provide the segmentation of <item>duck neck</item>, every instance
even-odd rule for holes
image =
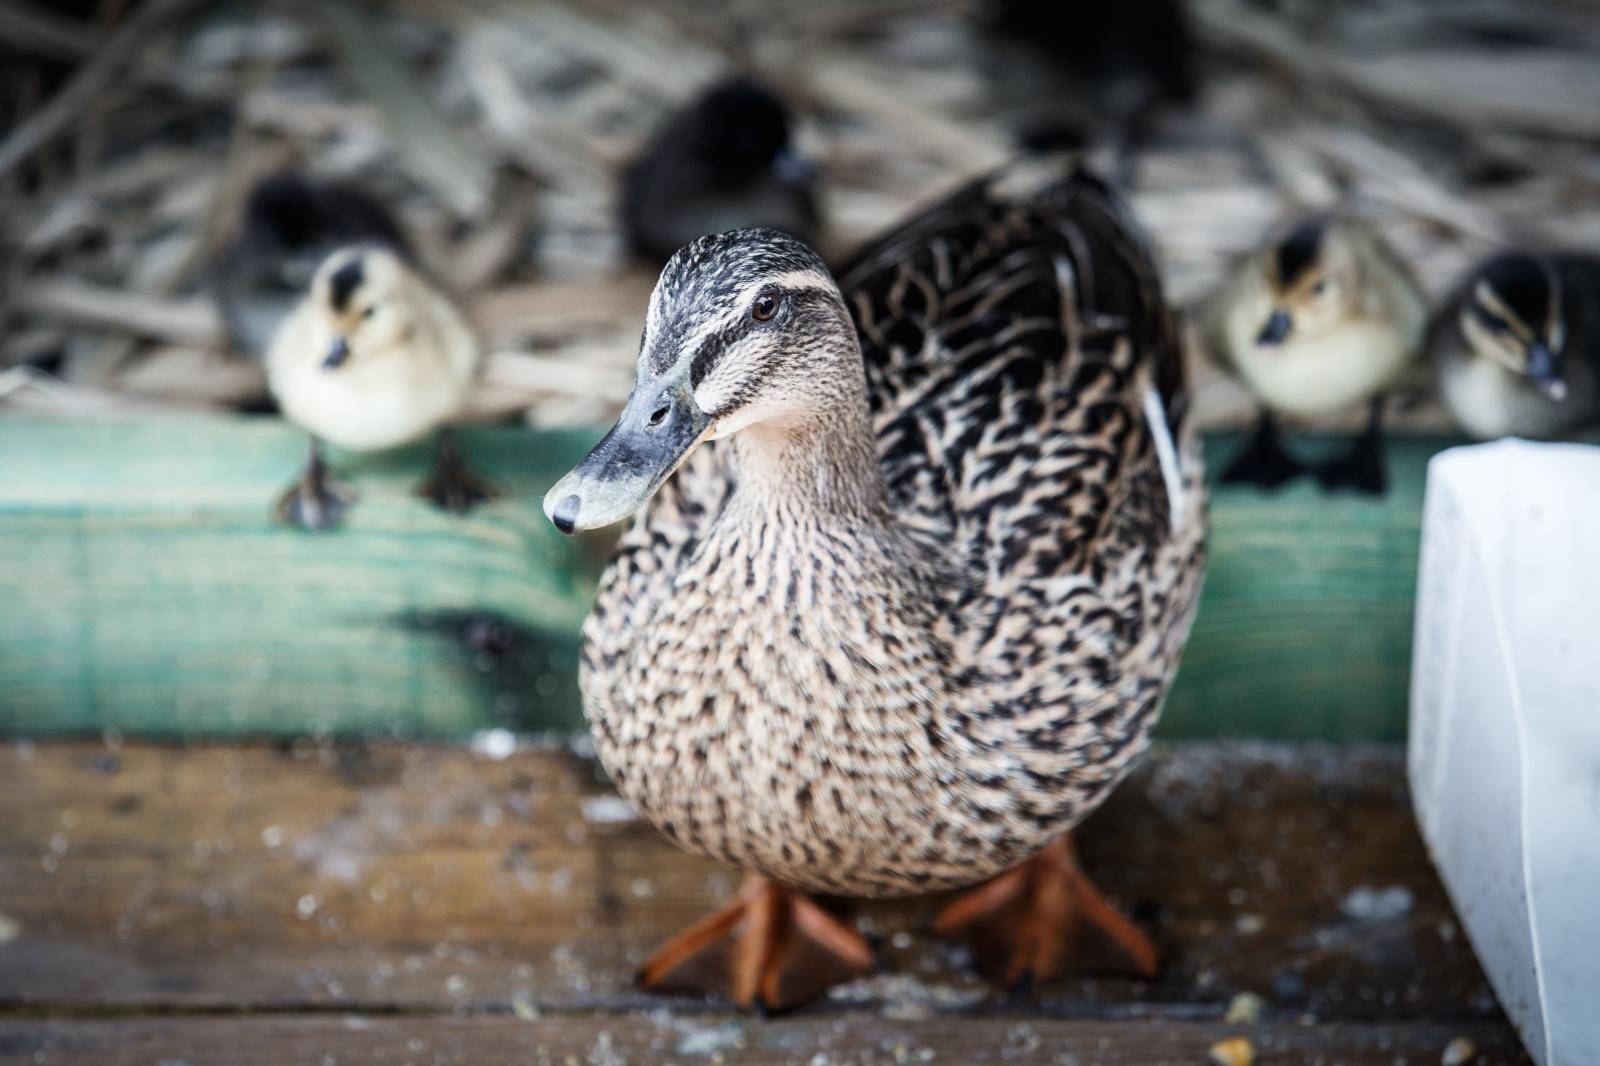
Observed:
[[[886,524],[891,520],[887,489],[876,450],[865,393],[865,381],[861,380],[829,402],[801,416],[755,424],[742,429],[730,440],[736,488],[733,505],[753,517],[766,518],[775,514],[847,524]]]

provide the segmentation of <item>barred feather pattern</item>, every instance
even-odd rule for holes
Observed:
[[[865,418],[856,450],[846,430],[803,443],[828,466],[882,484],[885,507],[819,514],[800,491],[784,492],[785,455],[757,457],[740,436],[700,447],[624,535],[584,631],[582,686],[600,757],[624,796],[684,848],[810,891],[876,898],[970,884],[1017,864],[1091,812],[1146,745],[1187,636],[1205,565],[1200,451],[1185,406],[1176,334],[1145,244],[1107,189],[1078,174],[1016,201],[980,181],[876,243],[837,273],[863,355]],[[1170,499],[1154,437],[1171,433],[1181,489]],[[1147,423],[1148,391],[1159,394],[1167,425]]]

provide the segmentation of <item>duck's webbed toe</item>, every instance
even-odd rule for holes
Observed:
[[[1383,414],[1383,400],[1380,396],[1371,402],[1368,425],[1348,452],[1325,462],[1315,468],[1317,479],[1324,490],[1332,491],[1346,489],[1380,496],[1386,491],[1387,481],[1384,458],[1382,422]]]
[[[648,990],[722,992],[743,1008],[761,1011],[784,1011],[815,999],[834,984],[870,972],[876,965],[872,950],[861,935],[806,896],[781,887],[761,876],[748,876],[736,900],[667,942],[647,960],[638,973],[638,984]],[[727,940],[731,949],[721,966],[709,965],[713,951]]]
[[[935,935],[968,940],[979,968],[1014,989],[1052,980],[1073,969],[1107,969],[1147,978],[1156,975],[1159,955],[1152,940],[1103,896],[1079,865],[1069,836],[1053,841],[1029,861],[956,898],[937,915],[932,928]]]
[[[297,526],[310,532],[323,532],[339,526],[358,497],[356,491],[329,476],[320,458],[315,452],[300,478],[283,493],[276,504],[275,513],[278,520],[285,524]]]
[[[1335,458],[1316,467],[1315,471],[1317,479],[1322,488],[1329,491],[1350,490],[1376,496],[1384,495],[1387,487],[1387,479],[1381,449],[1362,444],[1349,453]]]
[[[1286,450],[1275,421],[1264,411],[1251,440],[1221,475],[1221,482],[1239,484],[1254,484],[1266,489],[1275,488],[1298,477],[1305,472],[1306,467]]]
[[[494,500],[499,494],[498,490],[490,483],[472,472],[467,466],[453,440],[448,434],[441,434],[436,463],[432,473],[417,488],[417,494],[428,500],[442,510],[459,515],[465,514],[480,505]]]

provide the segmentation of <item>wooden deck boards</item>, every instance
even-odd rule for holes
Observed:
[[[1142,1066],[1207,1066],[1212,1044],[1245,1034],[1260,1064],[1391,1066],[1400,1063],[1433,1066],[1451,1040],[1467,1039],[1477,1051],[1473,1066],[1526,1062],[1509,1031],[1494,1025],[1271,1023],[1247,1028],[1202,1022],[1164,1024],[1049,1019],[944,1017],[912,1022],[860,1015],[759,1020],[657,1013],[618,1017],[546,1017],[530,1020],[504,1016],[397,1017],[353,1015],[291,1015],[103,1020],[90,1022],[0,1020],[0,1062],[36,1062],[67,1066],[137,1066],[182,1062],[194,1066],[283,1066],[290,1063],[334,1066],[456,1064],[460,1066],[608,1066],[733,1063],[751,1066],[867,1066],[871,1064],[1086,1066],[1115,1063]]]
[[[1398,750],[1182,743],[1161,748],[1083,829],[1080,846],[1092,874],[1156,933],[1167,962],[1157,981],[1075,976],[1013,1003],[964,968],[963,952],[922,932],[934,900],[851,905],[862,927],[880,938],[886,971],[776,1024],[739,1020],[701,999],[640,995],[627,978],[648,948],[731,893],[736,876],[678,852],[605,792],[590,760],[566,750],[520,751],[500,761],[452,747],[390,744],[174,747],[62,741],[0,745],[0,1062],[300,1062],[529,1062],[707,1061],[679,1047],[722,1049],[729,1062],[914,1062],[913,1050],[933,1047],[939,1062],[1198,1062],[1219,1036],[1241,1032],[1256,1041],[1259,1062],[1436,1062],[1447,1040],[1464,1035],[1481,1050],[1477,1062],[1524,1062],[1457,925],[1412,826]],[[1228,1001],[1246,990],[1266,1000],[1260,1026],[1222,1026]]]

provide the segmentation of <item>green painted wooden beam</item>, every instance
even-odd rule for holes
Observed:
[[[303,437],[276,420],[179,417],[86,423],[13,416],[0,423],[0,700],[0,732],[79,733],[109,728],[152,735],[338,733],[458,736],[483,728],[567,729],[580,722],[574,677],[576,633],[605,553],[604,541],[566,541],[549,528],[539,509],[540,494],[595,440],[595,432],[468,431],[462,441],[471,462],[506,491],[504,499],[464,520],[437,513],[410,494],[430,460],[423,446],[373,457],[334,456],[336,468],[363,496],[346,529],[314,536],[272,524],[271,503],[303,461]],[[1162,729],[1168,736],[1247,735],[1281,738],[1392,739],[1402,736],[1423,473],[1427,457],[1448,442],[1407,438],[1390,445],[1394,489],[1384,501],[1322,496],[1308,483],[1270,496],[1226,486],[1214,491],[1212,564],[1200,617]],[[1208,442],[1214,465],[1227,458],[1236,441]]]
[[[1402,437],[1388,442],[1389,492],[1380,499],[1344,493],[1326,494],[1308,478],[1271,493],[1239,486],[1211,486],[1211,559],[1199,614],[1160,728],[1166,737],[1234,735],[1279,739],[1400,740],[1405,736],[1417,564],[1426,463],[1432,455],[1460,441],[1435,437]],[[1222,469],[1242,442],[1230,435],[1207,438],[1207,455],[1212,472]],[[1290,441],[1295,452],[1310,461],[1348,443],[1340,439],[1302,437]]]
[[[0,430],[0,553],[8,561],[0,580],[0,729],[73,733],[111,726],[151,734],[333,732],[457,734],[492,724],[533,727],[576,725],[575,633],[587,609],[596,564],[550,527],[537,506],[542,490],[583,453],[593,434],[480,430],[463,434],[462,449],[506,494],[506,501],[462,519],[439,513],[410,494],[431,461],[426,446],[370,457],[331,456],[336,468],[362,495],[346,528],[317,536],[273,524],[270,505],[304,460],[304,437],[276,420],[173,418],[92,423],[6,417]]]

